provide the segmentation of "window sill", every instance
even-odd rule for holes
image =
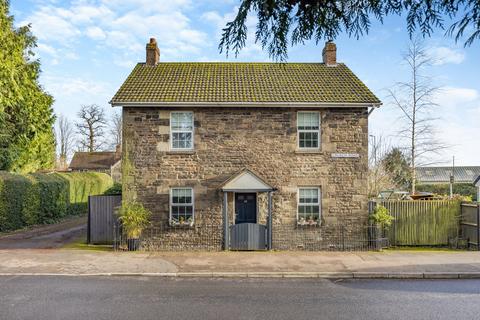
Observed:
[[[194,223],[169,223],[170,228],[181,229],[191,229],[195,227]]]
[[[320,149],[296,149],[295,152],[297,154],[321,154],[324,152]]]
[[[165,153],[168,155],[183,155],[181,154],[189,155],[194,154],[197,152],[194,150],[170,150]]]
[[[301,228],[316,227],[320,227],[320,223],[316,221],[312,222],[314,223],[309,223],[308,221],[304,222],[297,221],[297,228]]]

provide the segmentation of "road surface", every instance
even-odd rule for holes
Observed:
[[[353,280],[335,281],[316,279],[183,279],[170,279],[154,277],[76,277],[22,276],[18,277],[5,276],[0,278],[0,319],[37,319],[67,319],[71,320],[97,319],[266,319],[311,319],[327,320],[334,319],[409,319],[480,319],[480,280]]]

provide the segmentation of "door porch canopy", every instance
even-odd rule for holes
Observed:
[[[234,175],[226,181],[225,181],[221,187],[222,192],[271,192],[277,190],[251,171],[247,169],[245,169],[240,172]]]
[[[267,249],[271,250],[272,244],[271,240],[272,238],[272,192],[277,190],[274,187],[267,183],[257,175],[248,169],[244,169],[230,178],[222,184],[221,189],[224,195],[223,200],[223,214],[224,236],[224,250],[230,250],[230,236],[228,212],[228,192],[243,193],[241,192],[247,193],[268,192],[268,210],[267,233]]]

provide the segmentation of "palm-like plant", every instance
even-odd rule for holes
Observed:
[[[128,202],[123,204],[120,210],[120,216],[119,218],[126,233],[129,239],[137,239],[140,237],[142,230],[150,224],[150,220],[151,212],[147,209],[140,203],[135,201]]]

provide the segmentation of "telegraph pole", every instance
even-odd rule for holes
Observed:
[[[454,176],[455,161],[455,157],[453,155],[452,168],[452,169],[450,177],[450,198],[453,198],[453,192]]]

